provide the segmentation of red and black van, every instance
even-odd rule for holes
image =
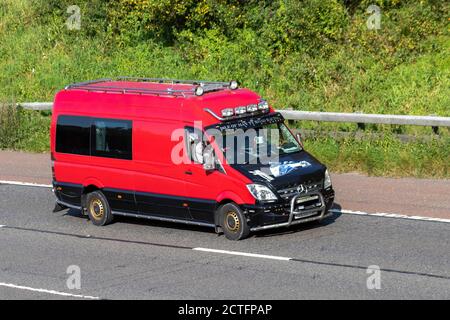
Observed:
[[[275,111],[256,93],[244,88],[239,88],[236,82],[216,82],[139,78],[117,78],[97,80],[69,85],[55,96],[51,128],[51,143],[54,193],[57,199],[56,210],[71,208],[82,210],[95,225],[107,225],[115,215],[136,217],[213,227],[233,240],[245,238],[251,231],[282,227],[328,217],[334,198],[334,193],[329,175],[325,166],[303,149],[300,139],[289,130],[281,114]]]

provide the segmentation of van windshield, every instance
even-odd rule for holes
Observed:
[[[278,122],[251,128],[232,130],[222,130],[219,135],[215,134],[215,140],[229,164],[268,164],[272,162],[278,162],[280,156],[295,153],[303,150],[293,135],[283,122]]]

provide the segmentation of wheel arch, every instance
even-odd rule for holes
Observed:
[[[104,188],[103,184],[102,184],[96,179],[94,179],[90,178],[85,181],[85,183],[83,183],[83,187],[81,197],[81,205],[84,209],[86,206],[86,195],[94,191],[101,190]]]
[[[224,205],[229,203],[233,203],[239,206],[244,203],[244,202],[241,197],[236,194],[236,193],[230,191],[227,191],[223,192],[218,196],[216,200],[217,204],[214,214],[214,224],[219,227],[219,209]]]

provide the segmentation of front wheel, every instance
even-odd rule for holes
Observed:
[[[232,203],[228,203],[219,208],[220,224],[225,235],[227,239],[232,240],[240,240],[245,238],[250,234],[250,230],[247,224],[247,221],[242,211],[236,204]]]
[[[108,224],[112,222],[113,216],[110,207],[106,198],[101,191],[95,191],[87,195],[86,207],[88,215],[92,223],[97,226],[103,226]]]

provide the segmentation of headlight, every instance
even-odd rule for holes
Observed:
[[[277,200],[277,198],[273,192],[267,187],[262,185],[256,184],[250,184],[246,186],[250,192],[257,200],[264,201],[273,200]]]
[[[329,174],[328,170],[325,171],[324,188],[326,189],[332,186],[332,183],[331,178]]]

